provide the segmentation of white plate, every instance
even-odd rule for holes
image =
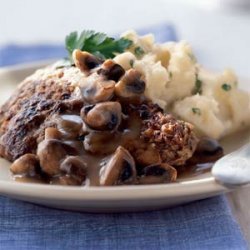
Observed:
[[[19,183],[12,180],[9,170],[10,163],[5,160],[0,158],[0,194],[22,200],[53,207],[73,210],[95,212],[106,212],[137,211],[163,208],[213,196],[230,190],[216,182],[209,172],[193,177],[188,177],[178,180],[178,183],[170,184],[149,185],[135,186],[125,186],[98,188],[100,187],[80,187],[56,186],[41,184]],[[29,65],[25,65],[14,67],[0,69],[0,103],[4,102],[15,88],[17,84],[36,69],[46,65],[46,62]],[[226,153],[236,149],[249,141],[250,136],[249,132],[242,132],[228,138],[221,142],[225,149]],[[247,88],[249,81],[242,81],[242,87]]]

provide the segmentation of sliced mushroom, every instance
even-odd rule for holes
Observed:
[[[113,155],[103,161],[101,164],[102,167],[100,171],[100,185],[104,186],[117,185],[126,184],[130,184],[134,182],[136,177],[136,172],[135,163],[133,158],[127,150],[120,146],[119,146]]]
[[[216,154],[221,153],[223,152],[223,148],[221,146],[218,142],[219,141],[209,138],[202,138],[199,142],[197,146],[196,152],[202,152],[202,153],[207,155],[211,155],[211,156]]]
[[[58,140],[52,139],[48,140],[45,140],[38,144],[37,155],[39,158],[42,171],[43,171],[50,176],[52,176],[56,175],[60,173],[60,165],[67,155],[73,155],[77,153],[77,151],[73,148],[69,146]]]
[[[77,68],[78,67],[82,72],[87,73],[89,73],[89,71],[95,68],[103,62],[98,58],[91,54],[85,51],[82,51],[77,49],[75,50],[74,50],[72,54],[73,60]]]
[[[40,167],[39,162],[39,160],[37,156],[33,154],[25,154],[13,162],[10,168],[11,172],[16,175],[26,175],[32,177],[33,177],[39,174]]]
[[[84,137],[84,148],[85,150],[94,154],[100,154],[104,155],[106,154],[110,154],[116,150],[120,137],[120,134],[118,133],[111,132],[105,131],[101,132],[97,131],[93,131]]]
[[[201,138],[197,146],[196,150],[193,156],[189,159],[188,163],[191,164],[203,163],[214,162],[223,156],[223,149],[220,144],[216,140],[209,138]]]
[[[148,166],[142,169],[140,173],[139,183],[142,184],[148,184],[167,183],[173,182],[175,181],[177,177],[177,173],[176,169],[169,165],[165,163],[163,163],[159,165],[154,165]]]
[[[81,87],[82,96],[85,102],[90,104],[94,104],[96,103],[110,100],[113,97],[114,93],[115,86],[115,82],[111,80],[106,80],[101,78],[96,74],[92,74],[92,75],[88,77],[85,84]]]
[[[131,69],[126,72],[125,76],[123,76],[121,80],[116,84],[115,89],[115,93],[118,97],[122,97],[127,98],[137,97],[144,93],[145,89],[145,83],[141,78],[141,73],[138,71],[134,69]]]
[[[80,116],[76,115],[70,115],[64,114],[66,115],[61,115],[57,117],[57,120],[58,128],[64,138],[69,139],[76,139],[81,133],[83,122]]]
[[[120,78],[125,74],[125,70],[118,64],[113,61],[114,60],[109,59],[105,61],[102,66],[97,72],[100,75],[104,76],[106,79],[115,81],[115,82],[119,81]]]
[[[53,127],[49,127],[45,129],[45,139],[56,139],[60,140],[61,138],[61,134],[58,130],[58,129]]]
[[[89,105],[82,108],[81,112],[81,116],[85,123],[92,129],[101,131],[110,130],[114,130],[118,127],[121,122],[121,115],[122,117],[121,107],[120,103],[116,102],[102,102],[104,103],[99,103],[95,105]]]
[[[86,162],[78,156],[69,156],[61,163],[60,167],[61,171],[62,171],[69,175],[74,176],[81,179],[83,181],[85,180],[86,176],[86,166],[87,168]]]

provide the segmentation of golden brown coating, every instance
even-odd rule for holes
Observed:
[[[153,144],[155,148],[159,151],[163,162],[176,166],[185,164],[185,163],[193,154],[196,148],[197,144],[197,139],[193,131],[192,125],[186,122],[175,119],[172,115],[166,114],[160,113],[162,112],[157,112],[148,119],[143,121],[143,126],[141,136],[146,142]]]
[[[43,79],[30,79],[24,80],[13,95],[10,98],[0,109],[0,156],[12,161],[27,153],[36,153],[37,141],[43,140],[45,127],[53,126],[53,121],[51,121],[51,117],[56,113],[63,110],[72,110],[76,108],[76,106],[82,107],[83,103],[82,101],[74,92],[75,87],[68,82],[60,80],[60,74],[58,77]]]

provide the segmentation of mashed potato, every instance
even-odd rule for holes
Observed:
[[[133,45],[129,50],[124,53],[117,55],[114,60],[126,69],[135,68],[141,72],[146,82],[146,95],[167,111],[171,112],[182,119],[190,122],[195,125],[197,131],[201,134],[217,139],[242,128],[250,125],[250,94],[238,89],[238,80],[234,73],[230,70],[226,70],[220,74],[216,74],[209,72],[204,69],[197,63],[190,46],[186,41],[177,42],[170,42],[162,44],[155,44],[153,35],[148,35],[140,37],[133,31],[128,31],[121,36],[128,38],[133,41]]]

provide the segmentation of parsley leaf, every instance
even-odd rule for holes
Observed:
[[[195,94],[201,94],[202,92],[202,82],[199,78],[198,80],[198,75],[196,75],[196,78],[195,85],[194,89],[192,93]]]
[[[145,52],[142,48],[138,46],[138,48],[137,46],[134,50],[135,55],[138,57],[140,57],[145,54]]]
[[[110,37],[103,33],[96,32],[92,30],[86,30],[80,33],[80,35],[75,31],[66,36],[65,41],[65,45],[68,52],[70,61],[72,61],[72,54],[75,49],[77,49],[91,53],[98,57],[102,59],[113,58],[116,54],[117,53],[121,53],[125,51],[126,49],[132,45],[132,41],[128,39],[123,38],[117,39]]]
[[[224,83],[221,87],[222,89],[226,91],[230,91],[232,87],[231,86],[230,84]]]
[[[201,110],[198,108],[192,108],[192,111],[194,114],[201,115]]]

